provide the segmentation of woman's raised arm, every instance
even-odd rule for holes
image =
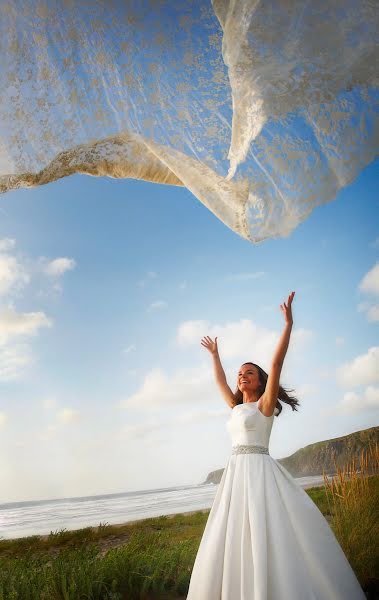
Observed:
[[[265,391],[262,396],[260,402],[264,413],[268,416],[274,413],[279,391],[279,383],[282,367],[289,344],[293,324],[292,309],[292,302],[296,292],[292,292],[288,297],[287,302],[280,305],[281,310],[284,316],[285,324],[283,331],[278,343],[272,360]]]
[[[292,292],[288,297],[287,302],[280,305],[285,321],[285,325],[284,329],[280,338],[275,352],[272,360],[272,364],[278,364],[282,366],[288,347],[293,323],[292,310],[292,302],[296,292]]]
[[[217,342],[217,336],[214,341],[208,336],[204,336],[201,341],[201,345],[207,349],[211,353],[213,361],[214,373],[216,382],[222,394],[228,405],[232,408],[235,403],[234,395],[227,383],[226,376],[219,357]]]

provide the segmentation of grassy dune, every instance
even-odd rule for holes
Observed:
[[[196,553],[209,514],[209,510],[147,519],[115,526],[103,524],[74,531],[61,530],[47,535],[0,541],[0,600],[129,600],[176,599],[185,598]],[[369,476],[365,467],[368,456],[362,453],[361,465],[350,464],[330,481],[324,475],[324,486],[305,490],[328,520],[364,589],[379,574],[379,551],[377,541],[379,537],[379,450],[377,446],[372,450],[376,457],[376,474]]]

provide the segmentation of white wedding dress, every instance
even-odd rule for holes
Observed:
[[[267,417],[261,412],[258,401],[235,406],[227,425],[233,443],[233,447],[217,491],[198,550],[191,576],[187,600],[365,600],[365,595],[342,549],[324,516],[305,491],[282,465],[269,455],[268,448],[274,416]]]

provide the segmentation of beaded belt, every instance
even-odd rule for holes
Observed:
[[[245,454],[250,453],[269,454],[269,450],[266,447],[258,445],[235,445],[237,446],[232,446],[232,454]]]

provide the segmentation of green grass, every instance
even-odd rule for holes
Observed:
[[[48,537],[37,536],[0,541],[0,600],[85,600],[130,600],[144,598],[172,598],[185,597],[194,560],[209,511],[187,515],[164,516],[121,526],[102,524],[97,528],[86,528],[74,531],[63,530],[51,533]],[[121,543],[119,547],[107,549],[107,544]]]
[[[100,524],[98,528],[88,527],[75,531],[59,530],[47,536],[34,536],[12,540],[0,540],[0,600],[149,600],[154,598],[163,600],[185,598],[194,561],[209,513],[208,510],[185,515],[162,516],[119,526]],[[305,490],[333,526],[338,508],[331,503],[325,486]],[[366,574],[371,575],[375,567],[371,562],[376,559],[374,549],[367,553],[367,542],[364,555],[366,563],[357,567],[362,585]],[[379,505],[379,476],[369,478],[370,506]]]

